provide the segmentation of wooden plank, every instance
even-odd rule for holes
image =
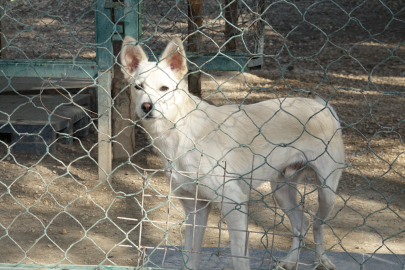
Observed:
[[[106,180],[111,172],[112,168],[112,143],[110,142],[111,136],[111,98],[112,76],[112,70],[106,71],[100,71],[98,78],[98,112],[99,116],[98,123],[98,156],[99,176],[99,180],[102,181]]]
[[[89,87],[93,87],[94,82],[94,78],[82,78],[64,79],[52,78],[47,77],[46,80],[36,77],[27,78],[15,77],[10,78],[6,77],[0,76],[0,88],[1,94],[5,94],[9,95],[16,94],[15,91],[23,95],[32,95],[38,93],[42,89],[46,92],[50,90],[54,90],[53,86],[58,89],[83,89]],[[52,86],[48,83],[48,78],[50,82],[54,85]],[[66,93],[64,90],[60,92]]]
[[[50,78],[94,78],[97,74],[99,68],[96,62],[82,60],[84,61],[55,60],[37,60],[33,61],[29,60],[0,60],[0,76],[13,77],[40,77],[45,79]]]
[[[38,95],[31,100],[26,97],[15,95],[8,96],[2,95],[0,101],[1,114],[0,115],[0,133],[12,133],[12,150],[19,152],[35,152],[40,154],[44,154],[48,153],[55,154],[56,148],[55,141],[57,137],[56,132],[58,132],[61,137],[58,142],[68,144],[72,144],[73,140],[73,127],[75,123],[79,123],[83,129],[76,136],[83,134],[89,129],[81,123],[88,123],[88,118],[86,113],[79,107],[73,104],[68,100],[62,96],[48,95],[42,96],[42,103]],[[86,106],[89,102],[89,95],[79,95],[74,97],[74,101],[80,106]],[[48,110],[56,112],[52,115]]]
[[[37,125],[42,126],[50,123],[56,131],[66,128],[69,121],[74,123],[86,116],[86,113],[80,108],[75,105],[69,100],[62,96],[50,95],[44,95],[40,98],[38,95],[30,101],[31,96],[5,95],[0,96],[0,126],[9,122],[14,125],[23,126]],[[76,95],[73,99],[75,103],[81,106],[87,106],[89,103],[89,95]],[[10,132],[1,129],[0,132]],[[50,116],[51,112],[55,110],[54,114]],[[10,120],[7,118],[10,114]]]

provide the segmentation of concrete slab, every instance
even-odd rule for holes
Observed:
[[[405,268],[405,255],[383,254],[365,254],[365,259],[364,270],[380,270],[384,269],[393,270],[404,270]]]
[[[394,270],[404,270],[405,255],[381,254],[372,255],[368,254],[337,252],[328,252],[328,256],[335,265],[337,270],[381,270],[385,269]],[[221,249],[219,253],[218,248],[202,248],[200,267],[201,270],[229,270],[233,269],[232,262],[230,255],[230,249]],[[170,246],[164,256],[164,250],[148,250],[145,265],[147,267],[162,267],[166,269],[180,269],[182,265],[182,253]],[[280,260],[287,255],[287,251],[273,250],[273,252],[269,251],[255,249],[250,251],[250,265],[252,270],[261,269],[273,269],[275,266],[275,261]],[[300,253],[299,264],[296,270],[309,270],[316,269],[316,265],[314,262],[314,251],[302,250]],[[269,268],[270,257],[274,258]]]

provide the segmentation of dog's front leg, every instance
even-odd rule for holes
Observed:
[[[193,200],[180,200],[182,203],[185,212],[187,216],[186,227],[186,231],[183,260],[183,269],[190,269],[197,270],[199,265],[200,255],[203,239],[207,223],[208,216],[211,209],[211,205],[205,202],[197,201],[197,203]]]
[[[249,259],[249,255],[247,237],[247,209],[246,205],[240,205],[236,206],[235,201],[228,200],[224,200],[224,202],[221,206],[222,212],[226,219],[227,225],[229,232],[230,244],[234,270],[250,270]],[[247,200],[247,197],[246,200],[237,200],[238,202]]]

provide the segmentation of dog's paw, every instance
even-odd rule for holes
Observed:
[[[335,270],[335,266],[325,254],[324,254],[320,257],[319,261],[321,262],[317,267],[318,270]]]
[[[292,262],[283,261],[279,261],[278,263],[274,265],[273,270],[290,270],[295,269],[296,263]]]

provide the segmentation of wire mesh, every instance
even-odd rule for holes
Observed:
[[[235,173],[235,164],[208,154],[224,145],[214,145],[209,149],[200,149],[198,139],[188,151],[197,151],[200,159],[192,172],[177,166],[184,156],[175,156],[169,163],[160,157],[164,152],[145,125],[145,120],[134,115],[136,101],[131,93],[138,82],[127,85],[121,72],[121,43],[128,31],[124,19],[132,13],[140,16],[142,35],[139,43],[155,62],[171,39],[180,37],[186,49],[199,56],[209,56],[200,63],[189,54],[189,70],[201,72],[201,101],[190,115],[203,110],[206,101],[217,106],[227,105],[236,108],[235,114],[245,110],[242,106],[273,99],[285,102],[286,98],[320,96],[333,106],[339,116],[346,158],[339,166],[344,169],[335,197],[335,208],[328,217],[320,220],[325,226],[324,238],[326,254],[342,252],[349,269],[362,269],[374,264],[387,253],[392,269],[404,269],[405,204],[404,89],[405,79],[403,37],[405,18],[403,1],[308,1],[236,1],[183,1],[165,0],[141,1],[134,5],[119,1],[73,1],[9,0],[0,2],[1,8],[0,154],[0,267],[36,265],[53,267],[63,265],[82,267],[124,266],[179,269],[191,256],[185,242],[186,228],[192,227],[191,251],[202,255],[201,269],[237,268],[229,258],[249,258],[253,269],[280,269],[294,238],[298,238],[301,251],[293,265],[299,269],[313,269],[322,265],[313,261],[317,244],[312,231],[318,204],[318,191],[328,187],[310,176],[305,183],[280,182],[256,175],[258,166],[276,166],[253,154],[255,160],[245,158],[249,168],[244,174]],[[262,57],[261,70],[249,70],[247,60],[236,71],[207,70],[207,62],[215,62],[214,56],[223,56],[231,61],[242,55],[249,60]],[[109,95],[106,85],[97,76],[97,58],[106,50],[113,62],[106,70],[114,74],[111,97],[97,102],[97,96]],[[297,191],[298,205],[293,209],[286,209],[277,204],[272,182]],[[80,68],[81,79],[72,79],[76,73],[69,70],[57,78],[42,77],[38,60],[48,61],[46,69],[58,71],[56,59]],[[114,156],[111,173],[101,165],[99,158],[102,144],[113,144]],[[223,190],[237,181],[248,196],[246,201],[232,202]],[[305,216],[310,220],[309,226],[299,235],[293,230],[287,215],[300,212],[301,224]],[[231,243],[229,235],[232,231],[244,234],[243,255],[230,254]],[[226,216],[235,211],[241,213],[248,223],[243,231],[232,229]],[[100,127],[101,119],[107,113],[96,109],[104,102],[111,108],[112,134]],[[21,78],[7,73],[20,67],[20,60],[28,60],[32,66],[24,66],[19,74],[33,70],[37,79]],[[263,135],[262,125],[254,121],[245,127],[257,126],[250,133],[252,141]],[[204,211],[212,207],[207,226],[200,225],[196,213]],[[244,139],[229,138],[236,144],[230,151],[248,148],[254,151]],[[204,131],[208,137],[218,131],[226,132],[227,120],[220,120],[216,129]],[[201,234],[201,228],[205,228],[202,251],[193,245]],[[215,198],[202,198],[201,193],[208,189],[217,193]],[[100,31],[109,27],[114,29],[100,42]],[[206,158],[214,161],[212,168],[199,167]],[[267,142],[266,146],[291,147],[282,142]],[[100,5],[113,7],[110,15],[99,10]],[[179,186],[175,178],[179,175],[190,180]],[[208,186],[204,179],[216,179],[218,186]],[[107,25],[97,25],[97,16],[107,19]],[[191,196],[186,197],[179,191],[193,189]],[[206,121],[216,121],[216,117],[206,112]],[[191,204],[190,215],[183,209],[182,204]],[[328,141],[319,140],[319,144],[328,149]],[[108,42],[111,38],[115,42],[109,51]],[[228,214],[222,210],[226,207],[233,208]],[[270,124],[274,116],[264,116]],[[100,182],[100,171],[107,177]],[[217,67],[225,70],[228,62]],[[262,182],[259,188],[252,182]],[[305,250],[312,255],[307,260]],[[301,119],[298,112],[293,118]],[[305,168],[312,166],[306,161]]]
[[[90,59],[95,58],[95,22],[93,1],[27,1],[3,1],[2,33],[4,38],[7,43],[7,59],[74,59]]]

